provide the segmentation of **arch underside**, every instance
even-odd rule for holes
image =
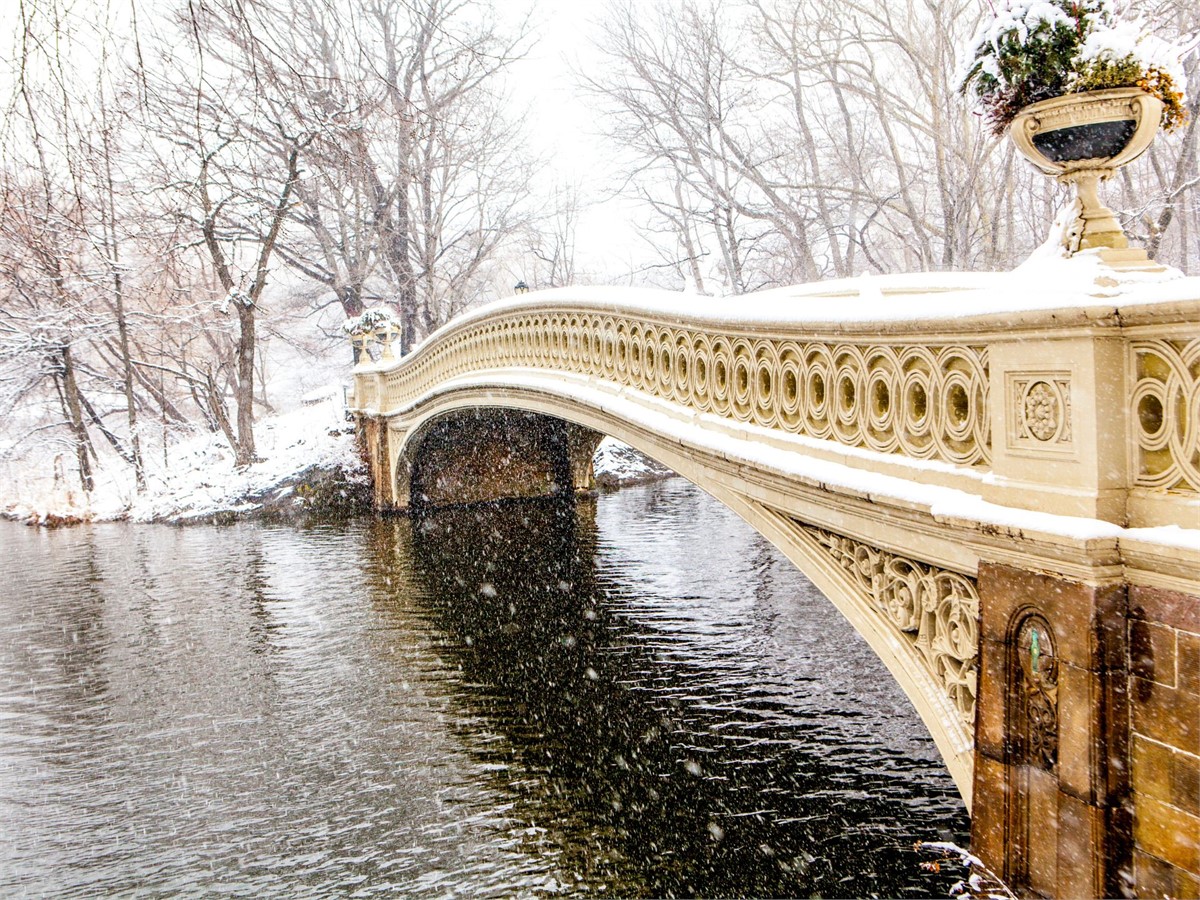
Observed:
[[[974,715],[978,651],[978,595],[974,586],[978,559],[973,550],[921,510],[882,507],[876,498],[789,476],[763,460],[761,443],[711,432],[692,415],[659,403],[649,407],[644,398],[615,396],[567,379],[493,372],[449,382],[388,418],[393,489],[405,506],[414,457],[410,451],[437,421],[471,409],[492,408],[520,410],[554,417],[622,440],[683,476],[732,509],[787,556],[817,586],[867,642],[905,692],[928,729],[969,810],[972,797]]]

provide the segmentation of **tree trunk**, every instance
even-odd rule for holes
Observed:
[[[239,466],[250,464],[256,460],[256,449],[253,429],[254,419],[253,405],[256,332],[256,311],[253,305],[240,299],[236,304],[239,327],[239,333],[236,351],[237,373],[234,390],[237,419],[237,441],[235,447],[235,464]]]
[[[92,449],[83,416],[74,371],[74,367],[69,346],[63,346],[59,352],[59,358],[61,382],[60,398],[73,436],[80,479],[84,491],[90,494],[94,489],[94,479],[89,456]]]

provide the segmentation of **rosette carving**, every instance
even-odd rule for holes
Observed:
[[[1010,374],[1012,420],[1015,424],[1009,445],[1037,451],[1048,450],[1070,450],[1072,445],[1071,406],[1071,383],[1069,373],[1046,373],[1028,374]]]
[[[1036,382],[1027,394],[1023,405],[1024,417],[1029,431],[1039,440],[1046,441],[1051,439],[1057,431],[1061,420],[1061,405],[1056,395],[1046,382]]]

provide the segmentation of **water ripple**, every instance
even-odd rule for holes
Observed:
[[[577,508],[531,504],[446,512],[420,522],[363,522],[309,529],[103,526],[47,532],[0,523],[0,565],[9,575],[0,608],[0,890],[5,896],[319,896],[424,895],[891,895],[943,893],[946,886],[920,873],[908,845],[918,837],[964,838],[965,813],[922,725],[878,661],[807,581],[733,515],[680,480],[610,495]]]

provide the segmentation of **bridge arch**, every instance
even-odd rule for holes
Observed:
[[[560,441],[563,455],[558,461],[543,457],[543,465],[558,466],[557,481],[572,477],[575,489],[588,486],[592,452],[603,434],[624,441],[684,477],[729,507],[789,558],[863,637],[904,691],[929,732],[968,809],[971,805],[973,784],[973,737],[978,647],[979,602],[973,570],[955,571],[876,544],[869,535],[832,531],[797,514],[770,506],[750,496],[729,478],[728,459],[716,451],[687,446],[636,420],[630,419],[568,387],[546,384],[535,388],[489,379],[488,383],[462,384],[439,392],[405,416],[390,422],[392,473],[397,497],[407,497],[407,506],[494,499],[459,483],[429,497],[421,482],[432,462],[427,453],[447,459],[438,430],[454,422],[454,435],[469,438],[472,453],[482,440],[500,437],[496,416],[544,431],[525,446],[546,440],[547,423],[560,422],[563,430],[548,442]],[[512,481],[501,479],[500,486],[533,485],[541,474],[524,472]],[[516,488],[502,496],[533,496],[537,491]],[[471,439],[466,432],[472,425],[481,431]]]
[[[436,507],[504,499],[578,493],[591,488],[591,459],[602,436],[564,420],[517,407],[470,406],[432,415],[410,429],[402,446],[394,451],[392,496],[406,499],[411,508]]]

